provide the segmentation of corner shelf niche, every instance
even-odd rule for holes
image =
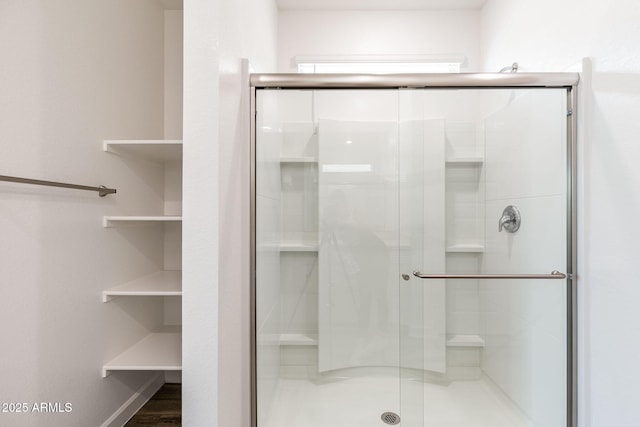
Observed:
[[[102,366],[102,377],[104,378],[114,371],[180,371],[182,367],[181,342],[182,336],[181,332],[155,332],[146,336],[111,360]]]

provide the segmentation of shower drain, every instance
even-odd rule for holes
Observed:
[[[387,424],[392,425],[394,425],[399,424],[400,420],[400,416],[397,414],[393,412],[386,412],[381,415],[381,417],[382,421]]]

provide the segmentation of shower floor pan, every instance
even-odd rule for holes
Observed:
[[[381,375],[346,379],[316,380],[281,379],[276,390],[268,420],[263,427],[367,427],[388,425],[381,420],[381,414],[390,411],[403,416],[398,399],[398,378]],[[401,419],[400,426],[417,427],[529,427],[534,425],[505,394],[487,377],[472,381],[455,381],[445,384],[437,384],[418,381],[403,384],[403,394],[405,401],[402,408],[414,420]],[[424,405],[424,411],[421,415],[416,408]],[[416,387],[424,387],[423,393]]]

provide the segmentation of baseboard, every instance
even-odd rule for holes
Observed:
[[[123,427],[153,395],[161,388],[165,381],[163,373],[158,373],[143,385],[100,426],[103,427]]]
[[[182,372],[180,371],[165,371],[164,374],[164,382],[167,383],[182,383]]]

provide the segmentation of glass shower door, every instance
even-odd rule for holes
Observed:
[[[339,424],[357,426],[384,425],[383,420],[394,422],[400,411],[401,399],[399,377],[399,291],[397,286],[398,268],[398,147],[397,90],[316,91],[314,98],[318,135],[318,218],[319,239],[318,262],[318,327],[319,333],[318,362],[319,376],[327,381],[338,378],[349,393],[341,397]]]
[[[401,406],[408,411],[402,426],[522,426],[559,427],[567,425],[567,282],[563,273],[567,267],[568,244],[567,95],[566,89],[455,89],[400,89],[399,221],[400,251],[400,326]],[[411,409],[422,405],[422,415]]]
[[[473,426],[478,427],[567,427],[567,285],[562,274],[568,266],[569,215],[566,89],[382,89],[264,89],[256,90],[255,289],[255,372],[257,427],[362,427],[394,425],[409,427]]]
[[[261,90],[256,92],[256,248],[256,358],[257,426],[262,427],[365,427],[390,424],[417,425],[409,421],[422,418],[422,399],[415,395],[412,407],[402,403],[404,391],[421,392],[422,378],[415,382],[418,366],[422,366],[422,352],[411,356],[412,368],[402,366],[400,347],[402,328],[400,317],[399,251],[407,249],[399,233],[399,145],[398,90]],[[416,317],[411,322],[421,322],[423,314],[416,311]]]

